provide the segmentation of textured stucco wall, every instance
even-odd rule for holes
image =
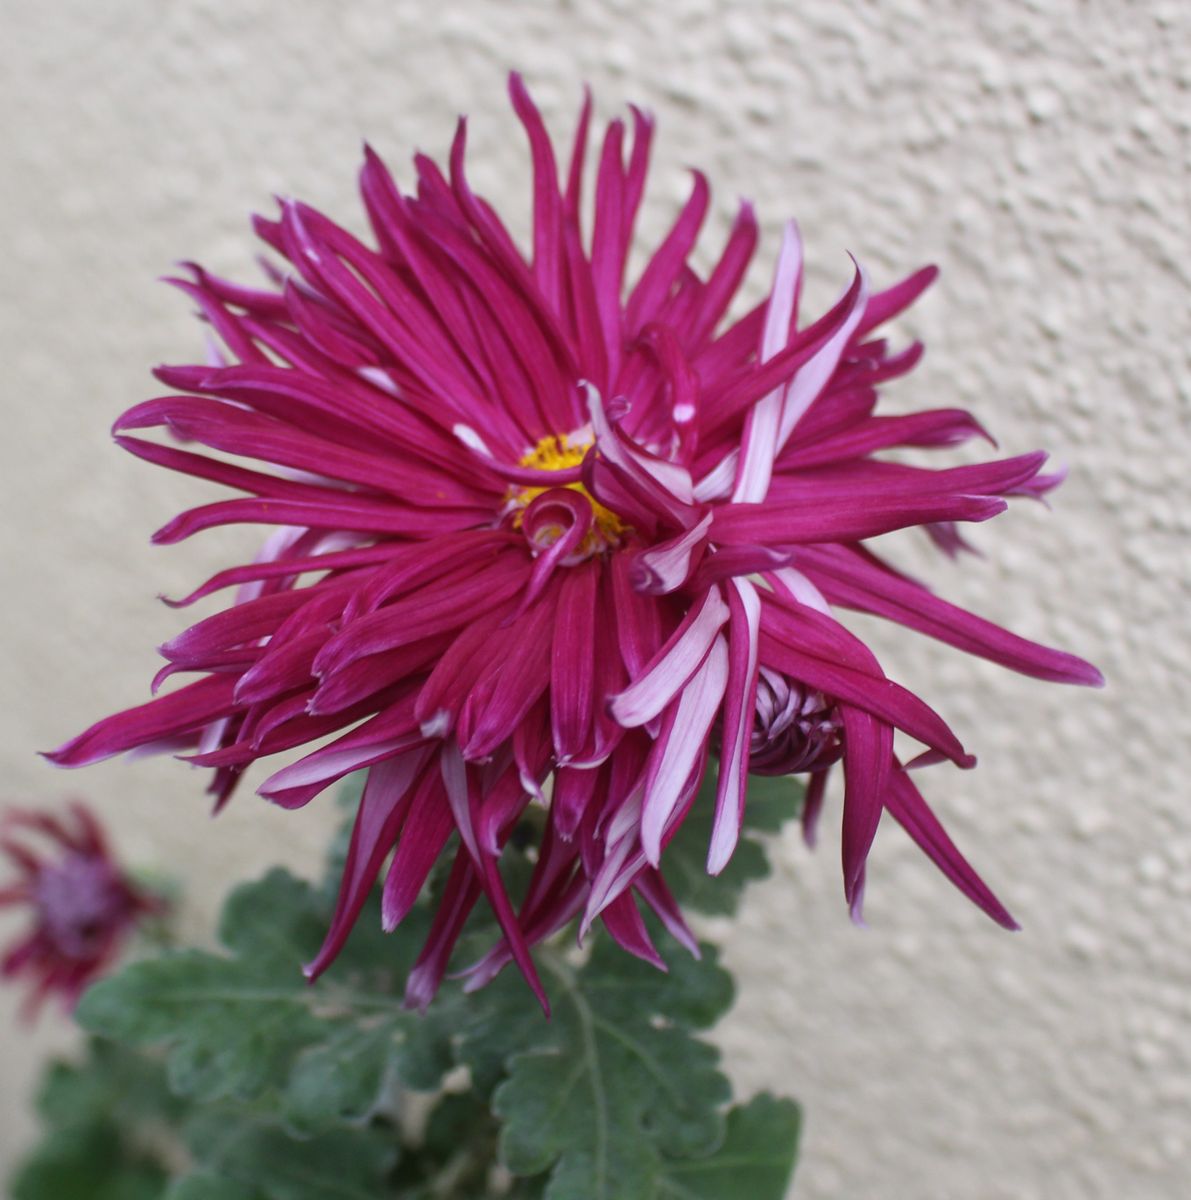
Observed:
[[[1191,1166],[1191,741],[1187,472],[1191,445],[1187,323],[1191,10],[1177,0],[1035,0],[1031,3],[646,0],[311,3],[3,0],[0,4],[0,217],[5,259],[0,309],[3,626],[3,798],[92,797],[117,827],[128,858],[170,864],[189,884],[188,923],[201,936],[225,887],[280,855],[303,868],[314,862],[329,813],[283,814],[246,794],[212,827],[195,777],[171,762],[108,765],[77,776],[56,775],[32,756],[113,706],[138,701],[176,617],[153,602],[227,562],[229,538],[216,534],[172,550],[149,550],[147,534],[198,490],[115,452],[106,428],[117,411],[153,389],[148,364],[185,355],[197,336],[186,307],[152,280],[179,256],[245,273],[253,250],[243,214],[289,191],[354,220],[353,176],[362,134],[398,163],[412,147],[442,152],[456,111],[473,113],[473,179],[507,211],[527,211],[523,143],[502,98],[505,68],[522,67],[555,128],[569,129],[581,78],[593,83],[604,112],[635,99],[661,118],[648,221],[658,227],[685,186],[684,163],[710,171],[722,228],[739,193],[757,201],[772,256],[781,219],[797,213],[811,254],[815,295],[827,298],[845,275],[849,248],[885,279],[932,259],[945,275],[908,327],[928,340],[927,362],[900,390],[906,402],[970,405],[1012,453],[1044,445],[1073,467],[1052,513],[1027,504],[975,534],[988,559],[932,569],[948,597],[1097,660],[1111,681],[1102,694],[1025,681],[920,642],[873,630],[889,669],[936,700],[983,761],[976,773],[933,772],[928,794],[1026,928],[1009,937],[964,904],[894,828],[883,828],[870,873],[867,933],[849,926],[840,896],[836,837],[810,857],[791,835],[779,845],[780,874],[754,891],[728,951],[742,994],[721,1038],[741,1087],[768,1086],[800,1095],[810,1112],[797,1194],[807,1200],[1069,1200],[1180,1198]],[[0,996],[0,1164],[32,1135],[24,1103],[42,1052],[70,1039],[48,1018],[33,1038],[10,1030],[13,996]]]

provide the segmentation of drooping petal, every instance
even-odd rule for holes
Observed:
[[[761,602],[753,585],[748,580],[732,580],[726,589],[730,614],[729,641],[729,671],[726,685],[719,775],[717,786],[715,814],[707,863],[708,874],[717,875],[727,864],[736,848],[745,806],[751,734],[757,682]]]
[[[668,710],[647,766],[641,818],[641,844],[647,860],[655,867],[659,864],[663,836],[707,740],[711,726],[718,713],[728,678],[728,652],[725,638],[717,636],[701,665]]]
[[[844,726],[844,765],[845,785],[842,848],[845,895],[849,905],[858,912],[858,900],[861,893],[864,864],[876,833],[889,783],[893,746],[892,726],[850,705],[841,705],[840,710]]]
[[[780,449],[779,437],[787,389],[784,383],[751,408],[745,419],[741,451],[732,498],[735,503],[754,503],[762,501],[767,494],[774,460]],[[786,344],[795,316],[802,275],[802,243],[797,224],[791,221],[786,225],[766,313],[766,320],[762,336],[760,356],[763,361],[772,359]]]
[[[307,977],[313,979],[326,970],[344,944],[370,892],[384,859],[388,855],[408,812],[414,783],[431,755],[423,748],[381,762],[370,770],[361,798],[344,868],[336,909],[323,944],[315,958],[303,968]]]
[[[939,598],[904,577],[883,569],[876,560],[847,547],[806,547],[798,551],[798,561],[814,572],[832,602],[874,613],[1016,671],[1051,681],[1103,686],[1103,676],[1094,666],[1075,656],[1034,643]]]
[[[703,662],[720,629],[729,617],[729,610],[718,589],[709,589],[698,606],[693,609],[629,687],[611,700],[610,712],[621,725],[632,727],[643,725],[655,718],[688,683]]]
[[[104,719],[57,749],[44,756],[58,766],[75,767],[91,764],[176,733],[194,733],[209,723],[233,712],[235,707],[232,697],[235,681],[232,677],[213,675],[189,684],[175,692]]]
[[[887,809],[954,885],[995,921],[1007,929],[1016,930],[1020,927],[1000,902],[987,887],[955,846],[905,771],[896,768],[891,775],[885,802]]]
[[[514,958],[546,1014],[551,1011],[548,1000],[496,864],[496,856],[481,846],[475,825],[476,791],[469,769],[458,749],[451,741],[444,746],[440,759],[448,801],[462,844],[466,848],[485,894],[491,905]]]
[[[594,652],[595,648],[594,627],[597,618],[595,606],[599,579],[599,569],[593,562],[574,567],[560,587],[553,634],[550,688],[551,713],[555,756],[560,765],[578,756],[587,744],[595,714],[596,697],[593,693],[595,671]]]

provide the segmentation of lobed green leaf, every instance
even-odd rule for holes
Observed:
[[[174,1182],[163,1196],[161,1200],[265,1200],[266,1194],[251,1185],[241,1183],[225,1177],[204,1172],[187,1176]]]
[[[166,1047],[169,1083],[179,1095],[206,1102],[223,1099],[252,1100],[275,1095],[281,1111],[297,1130],[307,1133],[370,1112],[388,1071],[397,1063],[410,1062],[408,1086],[435,1087],[447,1062],[441,1026],[402,1011],[397,987],[419,930],[381,940],[378,913],[364,913],[359,936],[351,938],[332,974],[310,985],[299,969],[317,951],[328,921],[328,895],[279,869],[257,882],[240,887],[228,899],[220,924],[220,938],[228,952],[181,951],[138,962],[87,991],[77,1016],[84,1028],[135,1047]]]
[[[186,1137],[192,1153],[205,1172],[257,1191],[263,1200],[374,1200],[385,1194],[386,1179],[398,1159],[395,1138],[381,1130],[347,1127],[330,1130],[312,1138],[299,1140],[289,1135],[276,1119],[215,1108],[199,1113],[187,1124]]]
[[[122,1141],[118,1127],[114,1123],[97,1122],[55,1130],[21,1166],[11,1185],[11,1200],[159,1200],[167,1176],[161,1167],[129,1150]]]
[[[800,1110],[794,1102],[762,1093],[744,1105],[735,1107],[728,1112],[725,1137],[717,1151],[703,1157],[667,1161],[658,1179],[655,1194],[656,1200],[757,1200],[781,1200],[786,1194],[795,1163],[801,1124]]]
[[[501,1159],[514,1174],[533,1175],[552,1170],[544,1195],[550,1200],[612,1200],[622,1196],[651,1197],[665,1157],[704,1154],[717,1147],[724,1135],[723,1106],[729,1097],[729,1084],[717,1067],[718,1053],[692,1033],[713,1023],[731,1003],[731,983],[708,946],[698,962],[671,945],[671,972],[665,974],[628,956],[606,940],[599,941],[586,965],[575,970],[556,957],[546,958],[555,999],[554,1018],[526,1048],[508,1059],[508,1076],[493,1095],[493,1110],[502,1122]]]

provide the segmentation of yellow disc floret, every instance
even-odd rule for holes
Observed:
[[[599,503],[580,481],[558,485],[549,484],[514,487],[509,494],[514,526],[520,529],[524,508],[540,495],[556,486],[561,486],[585,496],[591,506],[593,517],[592,527],[583,549],[589,554],[617,544],[627,528],[616,514]],[[559,471],[580,466],[594,439],[588,429],[573,434],[549,435],[540,439],[536,446],[521,457],[519,466],[544,471]]]

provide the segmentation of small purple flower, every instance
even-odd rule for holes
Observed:
[[[31,990],[24,1011],[31,1017],[51,994],[58,994],[66,1007],[71,1009],[86,986],[109,967],[132,930],[145,915],[162,911],[163,901],[135,887],[115,864],[97,819],[81,803],[71,805],[68,820],[43,812],[12,810],[0,817],[0,851],[17,867],[18,881],[0,889],[0,905],[26,907],[33,917],[32,927],[7,949],[0,963],[0,978],[27,978]]]
[[[836,619],[839,608],[870,612],[1040,679],[1097,685],[1100,673],[1078,658],[1024,640],[939,599],[880,559],[868,539],[920,525],[949,553],[964,547],[955,523],[990,519],[1014,496],[1040,496],[1057,483],[1039,453],[940,470],[880,459],[886,449],[950,447],[986,433],[969,412],[945,407],[894,417],[878,414],[878,387],[914,367],[922,345],[895,350],[874,331],[913,302],[937,274],[929,267],[880,292],[859,267],[835,306],[809,323],[801,317],[802,245],[795,225],[787,226],[768,299],[733,321],[727,316],[757,244],[757,220],[745,202],[712,269],[701,275],[689,260],[710,204],[707,181],[696,171],[689,199],[631,286],[625,274],[654,126],[642,111],[608,124],[596,161],[592,229],[581,218],[592,105],[585,101],[565,172],[520,78],[511,77],[512,103],[527,132],[533,165],[533,248],[527,257],[465,177],[465,122],[460,122],[445,172],[423,155],[415,157],[416,188],[404,193],[370,148],[360,175],[371,245],[295,200],[255,230],[285,267],[268,266],[269,287],[247,288],[190,265],[173,283],[194,301],[219,343],[207,364],[158,368],[170,393],[131,408],[114,427],[118,443],[144,460],[230,487],[239,495],[183,512],[154,536],[169,544],[214,526],[250,522],[276,526],[256,561],[222,571],[178,604],[236,587],[235,602],[166,643],[157,685],[178,672],[198,676],[182,688],[100,722],[49,756],[78,767],[132,749],[186,750],[189,761],[211,768],[217,807],[254,761],[338,736],[273,773],[260,790],[278,805],[297,809],[348,772],[368,769],[336,914],[311,976],[333,961],[384,865],[383,924],[402,921],[442,853],[453,861],[432,932],[407,986],[412,1005],[432,998],[469,911],[484,895],[503,928],[503,942],[470,971],[477,986],[513,959],[545,1003],[530,947],[578,916],[585,931],[598,918],[628,951],[658,962],[638,906],[647,905],[686,945],[695,945],[661,876],[665,847],[694,802],[714,743],[720,762],[708,870],[722,870],[738,840],[749,772],[810,772],[809,831],[832,763],[842,763],[844,892],[857,911],[866,856],[883,809],[891,812],[956,885],[1003,925],[1014,923],[943,832],[893,748],[895,728],[925,747],[913,764],[975,762],[936,711],[887,677],[871,651]],[[503,846],[531,802],[548,812],[527,894],[509,897],[499,866]],[[184,447],[141,437],[162,428]]]

